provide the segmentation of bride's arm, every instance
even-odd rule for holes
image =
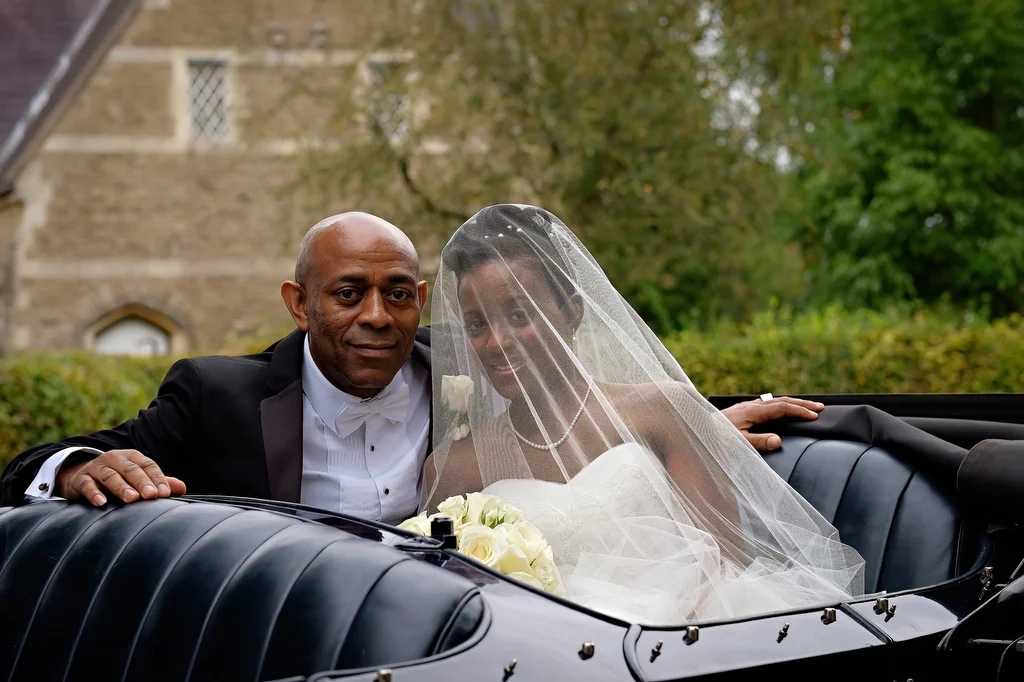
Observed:
[[[423,471],[424,493],[428,498],[424,509],[430,513],[436,511],[437,505],[451,496],[479,492],[483,487],[474,447],[470,439],[459,441],[446,441],[426,458]]]
[[[745,563],[746,552],[743,529],[734,484],[716,459],[705,451],[693,424],[684,415],[695,417],[712,429],[719,425],[708,421],[708,412],[701,410],[689,415],[692,387],[680,384],[668,387],[663,384],[652,384],[642,394],[642,409],[636,414],[637,430],[648,442],[648,446],[660,457],[669,477],[679,489],[687,512],[719,539],[723,550],[731,559]]]

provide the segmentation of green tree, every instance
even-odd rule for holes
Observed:
[[[939,300],[947,296],[957,303],[989,305],[996,314],[1019,310],[1024,298],[1024,9],[1020,0],[922,0],[894,3],[883,0],[847,0],[838,44],[823,48],[815,83],[808,82],[805,117],[818,125],[802,144],[800,177],[807,210],[795,231],[811,267],[810,299],[876,307],[888,300]]]
[[[373,133],[347,143],[343,151],[311,151],[300,184],[328,201],[342,196],[409,228],[427,251],[441,245],[463,219],[485,204],[506,201],[539,203],[555,212],[589,245],[617,287],[658,331],[666,332],[721,316],[744,318],[764,307],[773,296],[792,297],[800,283],[799,257],[776,237],[775,224],[783,196],[772,160],[752,153],[750,113],[730,98],[730,85],[739,71],[725,68],[736,53],[723,54],[721,17],[712,4],[678,0],[525,0],[513,2],[435,0],[375,42],[378,51],[400,46],[408,57],[376,68],[377,85],[352,108],[342,96],[339,117],[364,116]],[[410,126],[395,122],[405,114]]]

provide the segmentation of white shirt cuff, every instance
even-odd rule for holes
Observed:
[[[52,455],[45,460],[34,479],[25,491],[25,496],[31,500],[63,499],[55,495],[55,479],[61,465],[70,454],[77,451],[88,451],[99,455],[103,453],[95,448],[73,446],[64,449]]]

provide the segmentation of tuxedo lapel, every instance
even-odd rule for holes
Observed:
[[[304,333],[297,329],[273,347],[267,383],[269,389],[275,393],[260,403],[260,416],[270,495],[271,499],[296,503],[300,501],[302,464],[303,423],[301,368]]]
[[[428,455],[432,453],[433,417],[432,397],[433,383],[433,379],[431,371],[431,355],[430,326],[418,328],[416,335],[412,357],[413,360],[422,364],[426,367],[428,375],[428,379],[426,387],[430,395],[430,415],[428,423],[427,450]]]
[[[303,395],[301,372],[305,334],[297,329],[270,348],[271,356],[267,386],[274,393],[260,402],[260,417],[270,495],[271,499],[290,502],[300,502],[303,452]],[[425,327],[417,330],[412,358],[430,370],[430,329]],[[428,431],[428,453],[432,451],[432,421]],[[427,390],[432,392],[432,380],[427,382]]]

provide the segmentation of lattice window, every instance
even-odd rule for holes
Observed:
[[[230,125],[228,111],[228,68],[226,62],[219,60],[189,60],[188,68],[189,74],[189,97],[190,131],[192,139],[203,139],[226,140],[230,134]]]
[[[370,115],[392,143],[399,143],[407,139],[410,130],[409,115],[409,96],[399,89],[404,85],[404,65],[391,62],[370,62],[369,69],[371,82],[375,89],[371,98]]]

